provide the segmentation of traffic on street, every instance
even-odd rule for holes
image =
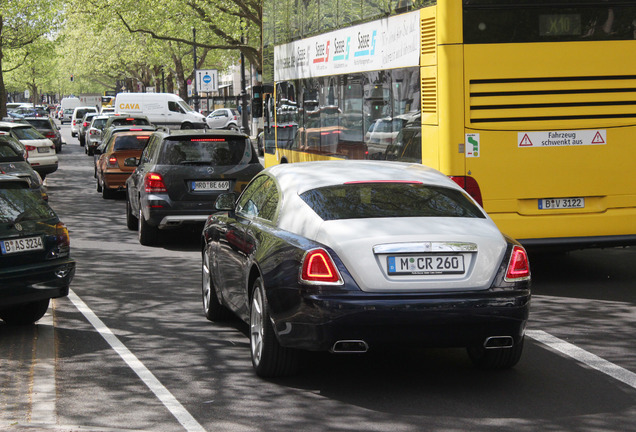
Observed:
[[[163,226],[178,219],[158,219],[142,231],[145,216],[121,186],[108,189],[103,172],[97,177],[95,160],[73,135],[70,124],[61,124],[62,144],[57,170],[45,176],[44,185],[49,205],[67,228],[75,274],[67,296],[52,299],[44,316],[34,325],[10,325],[0,320],[0,429],[10,431],[333,431],[636,431],[636,290],[636,247],[591,248],[566,252],[528,250],[532,294],[528,309],[509,312],[530,298],[522,259],[492,291],[513,287],[521,292],[516,300],[500,300],[498,315],[513,314],[525,341],[517,359],[494,362],[500,367],[483,367],[483,352],[469,355],[465,348],[421,347],[407,338],[380,349],[361,349],[360,341],[345,340],[341,350],[300,351],[294,374],[269,373],[259,362],[272,345],[258,345],[281,316],[257,315],[259,328],[250,327],[249,311],[267,307],[266,302],[221,304],[211,295],[209,255],[223,246],[214,242],[234,235],[225,263],[241,273],[242,257],[265,246],[270,254],[279,239],[253,245],[230,217],[180,219],[174,227]],[[169,133],[154,145],[179,146],[188,157],[210,140],[235,139],[239,132],[222,132],[218,137],[184,131],[172,142]],[[448,208],[477,219],[462,229],[495,234],[481,210],[460,196]],[[333,230],[320,239],[335,239],[324,259],[337,275],[347,257],[337,242],[353,241],[345,231]],[[313,228],[311,217],[297,213],[282,226],[266,226],[269,237],[287,240],[282,255],[300,244],[279,231],[304,222],[307,233]],[[157,205],[166,188],[156,179],[136,186],[148,205]],[[331,291],[314,296],[280,297],[287,303],[307,305],[320,299],[327,304],[342,300]],[[261,171],[255,148],[241,149],[236,165],[250,166],[252,177]],[[217,194],[219,179],[211,174],[206,181],[189,183],[190,191]],[[511,240],[479,244],[479,248],[493,247],[492,257],[515,252],[516,243]],[[311,177],[311,166],[302,181],[329,186],[330,165],[322,165],[326,171]],[[267,174],[291,189],[299,187],[283,175],[292,171],[283,166]],[[342,286],[348,289],[366,276],[364,267],[357,275],[341,274]],[[305,324],[314,317],[299,306],[289,322]],[[228,269],[222,291],[241,297]],[[172,162],[175,167],[196,167],[198,162],[190,157]],[[223,186],[239,195],[250,179],[243,179],[240,184]],[[366,317],[382,317],[371,312],[385,306],[367,302]],[[140,164],[140,152],[127,154],[128,166]],[[486,307],[474,309],[475,323],[483,323]],[[438,272],[450,279],[460,264],[449,260],[452,269]],[[441,327],[439,334],[452,339],[454,328]],[[461,271],[471,268],[470,253],[461,261]],[[217,215],[242,211],[232,203]],[[121,131],[121,136],[134,138],[142,132]],[[490,263],[495,272],[510,261]],[[182,168],[171,168],[162,175],[173,175]],[[499,342],[514,346],[511,335]],[[408,273],[414,279],[428,268]],[[438,310],[450,299],[433,304]],[[212,215],[212,206],[198,211]],[[354,306],[341,302],[339,311]],[[384,187],[387,181],[375,178]]]

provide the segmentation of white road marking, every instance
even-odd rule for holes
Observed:
[[[56,422],[56,389],[55,366],[54,326],[52,312],[50,309],[37,323],[36,328],[37,333],[36,338],[32,366],[31,415],[31,420],[36,420],[38,423],[54,425]]]
[[[161,383],[113,333],[77,295],[71,289],[69,292],[69,298],[75,306],[87,319],[108,343],[128,365],[141,379],[188,432],[201,431],[206,431],[167,389]]]
[[[598,356],[556,337],[546,332],[538,330],[528,330],[525,335],[555,350],[611,377],[635,389],[636,389],[636,373],[630,371],[608,361]]]

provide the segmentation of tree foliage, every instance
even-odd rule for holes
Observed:
[[[3,0],[0,4],[0,118],[5,117],[7,96],[4,77],[5,73],[16,70],[25,65],[36,56],[41,54],[45,40],[54,33],[61,23],[62,18],[61,9],[61,0],[42,1],[38,0]]]
[[[0,110],[4,110],[6,100],[5,77],[9,89],[21,90],[28,88],[36,93],[56,93],[60,95],[101,92],[108,89],[116,89],[117,84],[125,84],[130,91],[150,86],[162,87],[162,77],[165,77],[165,89],[186,96],[186,80],[193,78],[194,68],[215,68],[222,71],[239,60],[239,52],[260,71],[261,67],[261,0],[146,0],[142,3],[130,0],[1,0],[0,5],[0,94]],[[193,64],[193,29],[196,29],[197,65]]]

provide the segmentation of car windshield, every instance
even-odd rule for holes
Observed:
[[[195,110],[191,107],[185,102],[181,100],[179,100],[178,103],[182,108],[186,112],[192,112]]]
[[[17,127],[13,128],[13,132],[19,140],[34,140],[45,139],[45,137],[32,127]]]
[[[31,190],[25,182],[4,182],[0,184],[0,223],[18,222],[32,220],[38,220],[56,218],[55,214],[42,198],[40,192]]]
[[[149,135],[141,135],[137,136],[133,135],[128,135],[124,136],[116,136],[114,140],[114,144],[112,146],[112,151],[135,150],[143,150],[145,147],[150,137]]]
[[[18,162],[24,160],[22,156],[18,150],[15,146],[3,140],[0,140],[0,162]]]
[[[159,164],[170,165],[190,164],[205,165],[236,165],[250,163],[253,157],[251,144],[246,146],[246,139],[241,137],[213,138],[188,138],[186,139],[173,140],[173,139],[166,140],[164,147],[161,154]]]
[[[416,182],[411,183],[393,182],[371,182],[338,185],[319,188],[303,192],[300,196],[324,221],[333,220],[363,218],[418,217],[452,217],[485,218],[483,212],[468,198],[460,191],[445,187],[426,185]]]

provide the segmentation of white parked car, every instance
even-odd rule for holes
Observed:
[[[237,109],[231,108],[222,108],[215,110],[206,117],[206,121],[208,128],[213,129],[222,129],[239,130],[240,119],[240,115]]]
[[[8,133],[23,145],[27,154],[27,160],[38,174],[44,179],[47,175],[56,171],[58,167],[58,158],[56,154],[55,145],[51,140],[46,138],[41,134],[31,125],[22,123],[18,123],[0,122],[0,131]]]
[[[73,137],[77,137],[81,126],[82,121],[86,113],[98,113],[97,107],[91,106],[81,106],[75,108],[71,120],[71,133]]]

